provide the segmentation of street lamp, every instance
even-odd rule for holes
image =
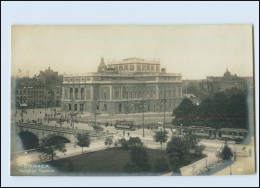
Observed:
[[[164,117],[163,126],[165,132],[165,117],[166,113],[165,115],[166,111],[165,107],[166,99],[164,99],[163,98],[162,103],[164,106]]]
[[[146,106],[144,102],[146,101],[142,100],[140,106],[142,108],[143,112],[143,137],[145,137],[144,128],[144,110]]]

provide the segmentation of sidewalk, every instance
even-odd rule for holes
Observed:
[[[234,163],[219,171],[212,175],[246,175],[255,174],[255,162],[256,164],[255,157],[254,139],[252,136],[251,141],[252,142],[248,145],[246,145],[247,151],[250,149],[251,149],[252,153],[251,157],[247,155],[248,156],[238,156],[236,161]]]

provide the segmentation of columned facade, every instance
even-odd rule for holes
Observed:
[[[94,112],[114,114],[115,113],[139,113],[144,111],[147,112],[156,112],[171,111],[178,106],[182,99],[182,86],[181,74],[169,74],[165,72],[156,72],[156,68],[154,65],[153,72],[141,73],[138,72],[130,73],[111,72],[112,68],[109,69],[110,72],[100,72],[82,75],[65,75],[63,79],[62,94],[62,110],[69,112],[85,112],[96,113]],[[150,71],[152,66],[148,66],[148,61],[145,61],[146,66]],[[130,65],[127,69],[131,70]],[[121,67],[124,69],[124,63]],[[129,64],[129,59],[127,63]]]

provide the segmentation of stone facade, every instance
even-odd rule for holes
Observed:
[[[158,61],[153,62],[149,65],[149,61],[140,59],[135,64],[136,58],[133,58],[131,62],[128,58],[126,62],[116,63],[117,66],[125,68],[127,63],[128,66],[125,71],[119,71],[120,68],[114,68],[115,62],[111,63],[105,66],[103,57],[102,59],[97,73],[91,73],[83,75],[64,75],[63,79],[62,92],[61,107],[64,111],[81,112],[89,112],[93,113],[96,112],[113,114],[111,113],[137,113],[145,111],[158,112],[171,111],[182,101],[182,78],[181,74],[169,74],[164,70],[161,72],[157,72],[155,64],[158,65]],[[142,65],[142,60],[146,66],[142,73],[134,65],[133,72],[129,65],[141,64]],[[147,66],[149,66],[149,72],[147,70]],[[154,66],[153,71],[152,71],[151,66]]]

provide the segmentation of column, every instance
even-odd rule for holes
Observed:
[[[111,86],[109,87],[110,93],[110,102],[113,98],[113,87]]]

